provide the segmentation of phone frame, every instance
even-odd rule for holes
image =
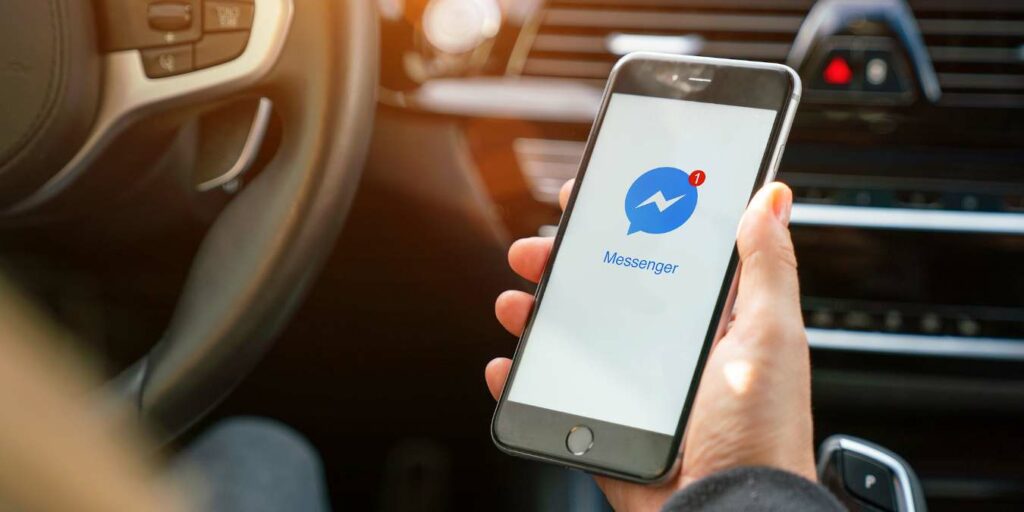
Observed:
[[[492,439],[500,450],[513,455],[557,464],[639,483],[657,483],[673,475],[678,464],[680,447],[701,376],[713,341],[725,325],[724,311],[729,310],[735,293],[735,280],[738,264],[738,252],[734,246],[679,420],[676,432],[672,436],[506,400],[527,342],[550,275],[613,94],[621,93],[664,98],[766,108],[778,111],[749,198],[766,183],[774,179],[800,98],[801,84],[799,76],[789,67],[779,64],[690,56],[668,55],[642,52],[626,55],[615,64],[607,83],[599,112],[592,127],[569,200],[561,219],[553,248],[535,293],[536,302],[516,349],[509,375],[492,419],[491,428]],[[561,438],[539,438],[523,431],[539,425],[551,431],[551,421],[558,421],[560,426],[586,425],[594,431],[595,444],[600,438],[598,432],[612,433],[611,440],[620,444],[614,451],[599,458],[572,455],[565,445],[568,427]],[[752,91],[756,86],[777,87],[783,84],[776,97],[769,98]],[[728,79],[736,83],[715,87],[715,79]],[[509,415],[517,416],[510,425],[504,425]],[[691,82],[690,76],[701,80]],[[748,91],[741,94],[738,87]]]

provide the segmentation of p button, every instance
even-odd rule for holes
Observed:
[[[577,456],[581,456],[588,452],[593,447],[594,437],[592,430],[584,425],[578,425],[569,430],[566,440],[566,446],[569,452]]]
[[[894,475],[889,469],[878,462],[854,453],[846,452],[843,456],[843,478],[847,488],[853,495],[887,511],[893,511],[898,510],[895,497]]]

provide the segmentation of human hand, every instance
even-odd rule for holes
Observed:
[[[716,340],[708,359],[691,412],[681,453],[680,473],[658,486],[646,486],[603,477],[594,477],[615,510],[657,510],[676,491],[697,480],[727,469],[746,466],[766,466],[788,471],[812,480],[816,480],[813,456],[809,352],[801,314],[795,256],[787,225],[792,205],[792,191],[782,183],[770,183],[754,196],[739,225],[737,244],[741,262],[737,297],[730,322],[722,337]],[[537,283],[553,247],[552,238],[529,238],[516,241],[509,249],[509,264],[518,275]],[[498,320],[512,335],[521,336],[535,298],[524,291],[510,290],[499,295],[495,307]],[[512,364],[508,358],[497,358],[488,363],[485,372],[487,386],[495,400],[500,396]],[[560,199],[564,209],[572,184],[564,185]]]

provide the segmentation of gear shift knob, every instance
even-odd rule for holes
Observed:
[[[831,490],[836,497],[853,512],[926,512],[924,497],[918,478],[907,462],[891,451],[878,445],[852,436],[834,435],[825,440],[821,446],[817,467],[820,482]]]

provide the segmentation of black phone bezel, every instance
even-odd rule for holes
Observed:
[[[552,251],[535,294],[535,305],[518,344],[511,369],[492,421],[492,438],[501,451],[645,484],[657,482],[671,475],[701,376],[730,292],[738,264],[738,252],[734,246],[713,313],[707,331],[675,433],[671,436],[506,400],[546,288],[547,281],[556,259],[609,104],[615,93],[770,109],[777,113],[748,202],[764,183],[781,148],[779,142],[785,122],[798,97],[798,80],[790,69],[780,65],[692,57],[635,54],[622,58],[614,69],[607,85],[601,107],[593,125],[571,194],[561,220]],[[620,433],[611,437],[620,442],[620,449],[603,460],[591,460],[587,455],[573,456],[564,446],[564,438],[539,438],[523,434],[531,427],[543,426],[548,429],[553,422],[562,425],[599,425],[602,429],[595,431],[595,444],[600,439],[599,431]],[[644,454],[665,449],[653,466]],[[509,412],[521,420],[505,425]],[[632,462],[631,467],[611,462],[607,459]]]

